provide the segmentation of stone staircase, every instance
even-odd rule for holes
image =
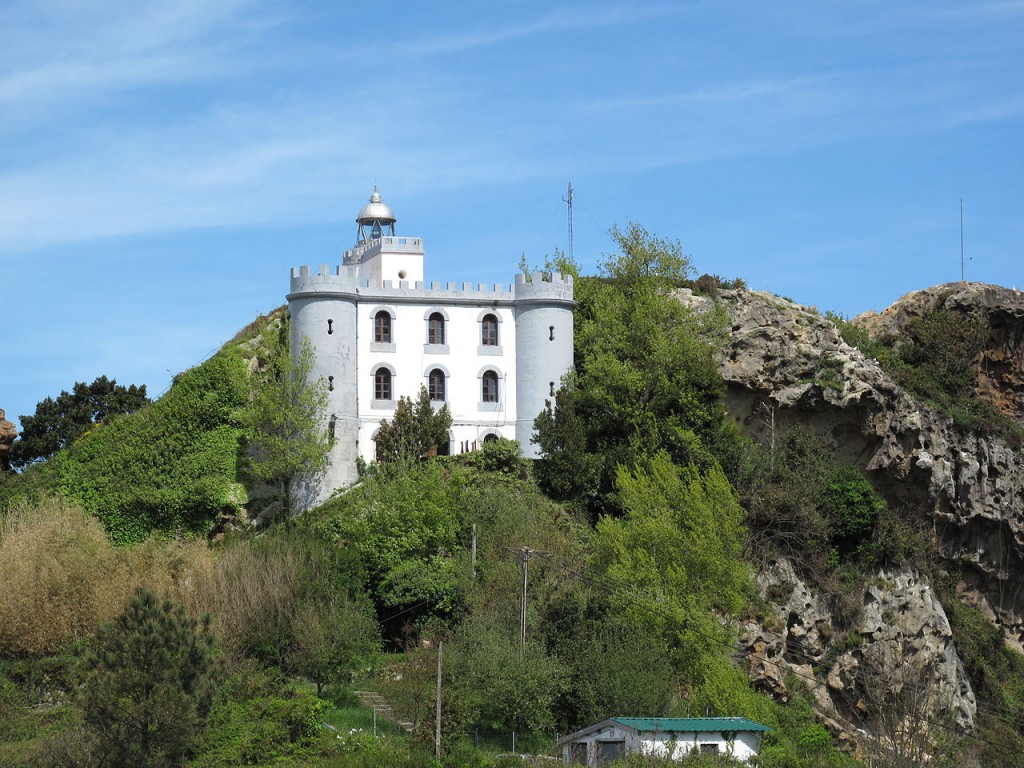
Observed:
[[[411,733],[414,726],[412,722],[398,718],[394,713],[391,707],[382,695],[373,691],[360,691],[358,690],[353,692],[357,698],[364,707],[375,710],[378,716],[392,721],[397,723],[407,732]]]

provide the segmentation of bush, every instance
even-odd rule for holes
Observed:
[[[124,584],[126,574],[116,553],[107,540],[99,523],[80,509],[52,498],[37,507],[20,506],[0,521],[0,597],[0,650],[11,655],[39,655],[52,653],[70,641],[91,635],[97,626],[117,614],[127,596]]]

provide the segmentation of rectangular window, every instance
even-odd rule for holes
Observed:
[[[391,343],[391,317],[387,312],[381,311],[376,314],[374,321],[374,343]]]
[[[498,379],[497,374],[492,371],[488,371],[483,374],[482,381],[481,398],[483,403],[496,403],[499,401],[498,390]]]
[[[445,344],[445,321],[443,316],[439,313],[432,313],[428,320],[428,334],[427,343],[432,344],[441,345]]]
[[[598,764],[604,766],[609,764],[614,761],[619,760],[625,757],[625,741],[609,741],[607,742],[598,742]]]
[[[380,400],[392,400],[391,375],[389,371],[381,369],[377,371],[374,378],[375,387],[374,392],[375,399]]]

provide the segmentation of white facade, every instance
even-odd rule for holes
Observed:
[[[748,761],[759,753],[762,736],[769,728],[744,718],[614,718],[596,724],[560,739],[563,763],[567,765],[580,765],[596,768],[617,759],[634,754],[680,759],[692,751],[727,755],[743,761]]]
[[[376,191],[357,219],[361,239],[337,267],[293,268],[288,298],[294,350],[308,339],[314,350],[313,376],[329,382],[328,417],[335,439],[326,475],[296,492],[300,508],[307,508],[357,480],[356,457],[370,463],[375,457],[374,437],[382,419],[392,419],[399,397],[416,398],[422,386],[427,386],[438,407],[446,403],[453,417],[449,442],[441,452],[458,453],[473,449],[490,436],[517,439],[526,457],[537,456],[531,440],[533,422],[573,364],[573,286],[571,276],[537,273],[528,280],[520,274],[513,285],[482,285],[424,282],[424,252],[421,238],[394,236],[394,216]]]

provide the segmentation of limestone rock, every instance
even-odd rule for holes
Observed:
[[[952,632],[944,611],[925,578],[909,570],[879,571],[862,591],[863,613],[855,625],[843,632],[836,631],[833,614],[824,598],[815,595],[796,574],[788,560],[779,560],[765,567],[757,576],[758,587],[785,629],[747,625],[745,636],[754,685],[781,700],[787,699],[785,672],[794,672],[811,687],[819,710],[845,720],[848,729],[878,729],[879,697],[884,692],[888,709],[894,697],[903,698],[903,709],[909,717],[951,716],[965,731],[972,728],[977,706],[971,686],[955,648]]]
[[[730,319],[728,339],[719,347],[720,370],[727,385],[727,410],[746,432],[769,442],[771,429],[798,423],[811,429],[829,445],[839,461],[860,466],[889,503],[927,521],[940,538],[945,555],[966,574],[959,590],[1003,626],[1009,640],[1024,649],[1024,591],[1017,587],[1024,579],[1024,454],[1000,436],[966,430],[902,390],[875,361],[844,342],[834,324],[813,310],[769,294],[744,290],[722,290],[717,299]],[[954,284],[914,293],[879,315],[858,318],[858,322],[878,332],[896,327],[931,307],[977,312],[989,319],[993,334],[978,366],[989,360],[987,391],[994,392],[993,399],[1019,409],[1024,378],[1024,293],[982,284]],[[678,298],[699,311],[711,307],[711,300],[683,291]]]
[[[9,468],[9,453],[12,445],[18,434],[15,424],[5,418],[6,415],[4,410],[0,408],[0,471]]]

